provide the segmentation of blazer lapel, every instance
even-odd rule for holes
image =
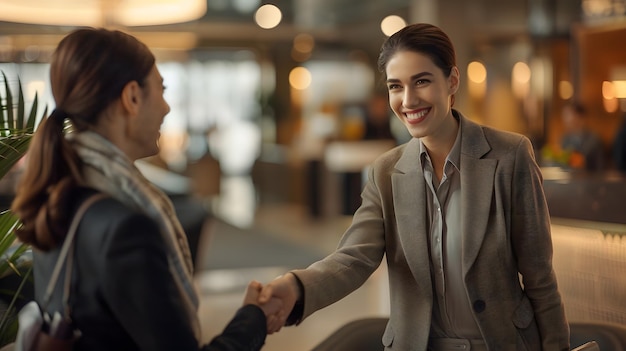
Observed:
[[[406,253],[406,259],[416,280],[423,283],[430,278],[426,216],[425,197],[425,182],[423,172],[418,162],[420,145],[419,140],[415,138],[408,142],[404,152],[394,167],[400,172],[392,174],[393,199],[399,238]],[[430,293],[430,284],[420,284],[428,289],[423,293]]]
[[[462,258],[464,275],[468,272],[476,258],[482,245],[487,228],[491,205],[495,170],[497,165],[497,159],[482,159],[484,155],[492,149],[485,138],[482,128],[477,124],[461,116],[460,120],[462,125],[461,158],[462,223],[463,232],[462,237],[463,256]]]
[[[463,275],[467,273],[475,260],[482,245],[487,228],[493,190],[493,184],[497,160],[481,158],[492,149],[484,136],[481,126],[461,116],[460,120],[462,125],[461,158],[462,225],[464,229],[462,246],[463,254]],[[425,182],[423,172],[419,164],[419,140],[415,138],[409,141],[403,154],[398,161],[395,166],[399,172],[392,175],[393,198],[398,230],[398,236],[406,253],[406,259],[416,280],[424,282],[424,279],[430,279],[426,206]]]

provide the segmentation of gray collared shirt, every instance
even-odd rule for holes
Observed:
[[[427,187],[427,216],[429,220],[431,269],[434,285],[433,289],[434,294],[431,337],[439,338],[443,337],[448,338],[482,339],[478,326],[473,317],[471,306],[465,287],[462,274],[462,238],[460,170],[461,128],[460,124],[455,142],[445,161],[442,179],[437,184],[431,160],[422,142],[420,140],[420,160]]]

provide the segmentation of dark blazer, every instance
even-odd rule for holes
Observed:
[[[155,222],[145,215],[131,210],[113,198],[106,198],[93,204],[85,214],[79,226],[76,238],[74,274],[70,299],[73,320],[83,334],[73,349],[86,351],[135,350],[155,351],[190,350],[259,350],[264,343],[266,335],[266,319],[261,309],[253,304],[240,308],[222,334],[216,337],[207,345],[200,347],[182,305],[182,301],[169,268],[165,243]],[[34,256],[34,279],[36,300],[41,304],[45,290],[60,250],[59,248],[46,253],[35,251]],[[47,311],[61,311],[61,282],[54,294],[55,299]],[[90,192],[81,191],[77,198],[75,210]]]
[[[530,141],[522,135],[500,131],[479,125],[465,118],[455,111],[462,127],[460,173],[461,177],[463,274],[467,297],[472,305],[475,319],[490,350],[505,351],[569,350],[569,330],[551,261],[552,249],[549,214],[542,187],[542,176],[536,163]],[[362,193],[362,202],[335,253],[303,270],[294,271],[304,287],[303,317],[339,300],[363,284],[386,256],[390,289],[390,318],[382,341],[387,350],[426,350],[429,336],[433,300],[426,215],[426,187],[423,173],[419,163],[419,139],[414,139],[378,157],[370,169],[368,180]]]

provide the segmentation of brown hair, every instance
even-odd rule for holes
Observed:
[[[450,39],[439,27],[425,23],[419,23],[408,25],[391,36],[384,42],[381,48],[378,60],[378,68],[384,74],[388,62],[395,53],[399,51],[414,51],[429,56],[432,60],[444,73],[447,77],[451,72],[452,68],[456,66],[456,57],[454,48]]]
[[[69,119],[76,130],[83,130],[96,123],[108,106],[118,98],[127,83],[135,80],[142,86],[155,62],[155,58],[146,45],[124,32],[102,29],[84,28],[73,31],[60,42],[52,58],[50,70],[50,80],[56,107],[52,113],[37,129],[28,150],[26,167],[19,184],[11,209],[23,223],[16,233],[20,240],[42,250],[50,250],[63,240],[70,217],[69,194],[82,180],[80,159],[64,136],[64,120]]]

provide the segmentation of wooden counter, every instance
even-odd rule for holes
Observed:
[[[626,175],[616,172],[604,172],[592,173],[573,171],[569,171],[551,167],[543,167],[542,171],[544,176],[544,188],[551,217],[555,217],[589,221],[626,224]]]

